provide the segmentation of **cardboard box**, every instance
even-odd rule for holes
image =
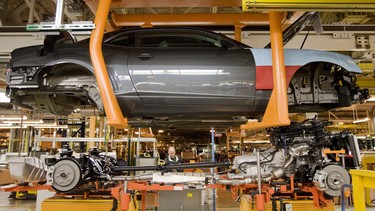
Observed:
[[[3,185],[15,183],[16,181],[15,179],[11,178],[10,174],[10,170],[8,169],[0,169],[0,185]]]

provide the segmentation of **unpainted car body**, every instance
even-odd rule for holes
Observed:
[[[194,121],[219,122],[228,121],[243,122],[250,117],[257,117],[264,112],[273,87],[271,49],[254,49],[223,35],[195,28],[178,29],[152,28],[112,32],[105,35],[103,46],[103,52],[112,87],[124,115],[132,122],[154,123],[163,122]],[[13,104],[39,111],[63,116],[68,115],[77,107],[98,107],[101,111],[103,107],[98,90],[89,54],[89,40],[72,43],[63,36],[47,37],[43,46],[34,46],[17,49],[12,52],[10,65],[7,74],[7,92]],[[350,57],[335,53],[312,50],[285,49],[285,60],[286,76],[289,87],[287,91],[290,111],[314,111],[350,105],[360,98],[359,88],[355,83],[355,78],[361,71]]]

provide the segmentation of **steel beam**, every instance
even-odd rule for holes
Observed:
[[[117,8],[135,8],[158,7],[240,7],[242,4],[241,0],[224,0],[226,1],[220,0],[193,0],[195,1],[187,0],[113,0],[112,3],[111,7],[112,9]]]
[[[355,0],[357,1],[349,0],[258,0],[254,1],[246,0],[242,0],[242,7],[243,11],[266,10],[291,11],[331,11],[329,12],[338,11],[360,11],[358,10],[367,11],[375,11],[375,4],[374,0]]]
[[[112,18],[116,26],[126,26],[159,25],[167,26],[186,25],[234,25],[235,23],[239,23],[247,25],[268,25],[269,21],[268,14],[261,14],[256,14],[146,14],[124,14],[126,15],[118,14],[113,14]]]
[[[327,31],[323,33],[325,34],[317,35],[311,32],[304,45],[304,49],[311,49],[331,51],[375,51],[375,45],[370,45],[370,49],[365,49],[357,48],[356,43],[355,36],[347,39],[340,39],[334,38],[334,34],[338,32],[329,32]],[[8,53],[17,48],[33,45],[43,44],[44,35],[33,32],[0,32],[0,39],[8,41],[6,42],[0,42],[0,47],[1,51],[0,54]],[[262,48],[271,41],[269,32],[246,31],[242,31],[242,37],[241,42],[255,48]],[[306,35],[305,31],[297,35],[285,45],[285,48],[300,48],[302,42]],[[235,33],[232,31],[218,31],[231,38],[235,38]],[[88,38],[88,34],[75,34],[78,40]],[[366,34],[369,36],[369,40],[375,40],[375,32],[370,32],[373,34]],[[361,34],[365,34],[361,31],[353,31],[353,35]]]

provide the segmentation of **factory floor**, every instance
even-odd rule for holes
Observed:
[[[0,211],[35,211],[36,202],[37,201],[32,199],[26,200],[18,200],[10,199],[8,198],[10,194],[8,193],[0,192]],[[230,193],[222,190],[218,190],[217,207],[216,211],[238,211],[240,210],[239,203],[236,203],[232,198]],[[365,210],[375,211],[375,207],[369,207]],[[354,211],[354,207],[349,207],[345,209],[349,211]],[[341,210],[341,207],[337,204],[336,209],[337,211]]]

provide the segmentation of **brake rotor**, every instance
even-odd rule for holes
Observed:
[[[68,192],[73,190],[80,185],[82,178],[82,172],[79,164],[77,161],[70,159],[61,159],[56,162],[54,166],[53,176],[53,181],[52,186],[56,191],[61,192]]]
[[[326,166],[322,169],[316,172],[314,179],[315,184],[319,189],[323,191],[327,194],[331,196],[340,196],[341,194],[341,187],[345,184],[350,184],[350,176],[347,170],[341,166],[337,165],[329,165],[327,166]]]

